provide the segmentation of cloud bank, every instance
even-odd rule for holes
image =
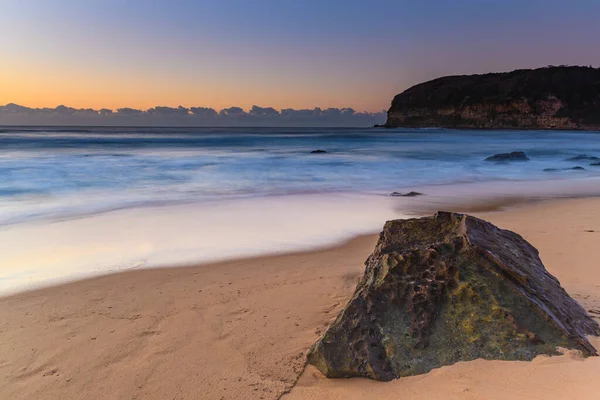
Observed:
[[[120,108],[116,110],[104,109],[78,109],[61,105],[54,108],[30,108],[11,103],[0,107],[0,125],[62,125],[85,126],[171,126],[262,127],[365,127],[385,123],[386,111],[376,113],[358,112],[351,108],[343,108],[285,109],[277,110],[271,107],[253,106],[248,112],[239,107],[226,108],[219,111],[212,108],[200,107],[170,107],[158,106],[145,110],[130,108]]]

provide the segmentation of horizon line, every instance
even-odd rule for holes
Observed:
[[[269,106],[264,106],[253,105],[248,109],[238,106],[231,106],[222,108],[218,108],[203,106],[182,106],[184,105],[172,106],[156,105],[149,108],[141,108],[127,107],[109,108],[103,107],[98,109],[89,107],[87,108],[78,108],[69,106],[65,104],[59,104],[54,107],[34,107],[11,102],[0,104],[0,110],[11,106],[29,110],[48,111],[68,110],[86,112],[95,112],[99,113],[103,111],[107,112],[107,115],[114,114],[120,114],[119,110],[124,110],[145,113],[152,110],[159,111],[176,111],[180,112],[179,116],[187,115],[181,111],[187,110],[188,115],[195,115],[192,110],[215,111],[218,115],[223,111],[242,111],[246,114],[251,115],[252,110],[275,111],[281,115],[281,112],[290,110],[297,111],[317,111],[315,110],[326,111],[337,110],[342,112],[347,111],[356,114],[376,114],[389,111],[385,108],[378,111],[358,111],[351,107],[325,107],[315,106],[312,108],[294,108],[290,107],[282,108],[277,108]]]
[[[12,128],[105,128],[116,129],[123,128],[127,129],[144,128],[153,128],[196,129],[194,128],[203,129],[308,129],[384,129],[394,129],[392,128],[388,128],[383,125],[369,126],[370,127],[360,126],[293,126],[289,125],[275,126],[274,125],[268,126],[251,126],[233,125],[229,126],[225,125],[188,125],[190,126],[182,125],[71,125],[67,124],[61,125],[39,125],[17,124],[0,124],[0,130],[7,128],[11,129]],[[404,129],[412,129],[410,128],[401,128]],[[418,129],[422,128],[414,128]]]

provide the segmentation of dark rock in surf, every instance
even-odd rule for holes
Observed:
[[[586,356],[597,354],[585,336],[600,334],[598,324],[588,316],[583,308],[566,293],[557,279],[546,271],[535,248],[518,235],[471,216],[439,211],[434,217],[390,221],[386,223],[374,251],[367,260],[365,272],[352,298],[321,338],[313,345],[308,354],[308,361],[329,378],[362,377],[385,381],[401,377],[425,373],[441,366],[479,358],[505,360],[531,360],[539,354],[558,355],[557,346],[580,350]]]
[[[324,154],[328,153],[327,151],[318,149],[319,150],[315,150],[311,151],[311,154]]]
[[[498,162],[522,161],[528,161],[529,159],[525,153],[521,151],[515,151],[510,153],[502,153],[491,156],[485,159],[485,161]]]
[[[566,159],[566,161],[593,161],[600,160],[600,158],[599,158],[595,156],[590,156],[583,154],[584,155],[579,155]]]
[[[585,169],[584,167],[578,166],[574,166],[576,167],[564,168],[560,169],[554,168],[547,168],[543,169],[543,172],[547,172],[566,171],[574,170],[579,171],[584,171]]]
[[[392,192],[390,195],[390,196],[395,197],[414,197],[423,195],[425,194],[418,192],[412,191],[410,192],[405,193],[397,192]]]
[[[600,162],[595,162],[597,163],[591,163],[590,166],[600,166]]]

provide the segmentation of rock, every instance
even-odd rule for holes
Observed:
[[[529,159],[525,153],[521,151],[515,151],[510,153],[502,153],[491,156],[485,159],[485,161],[501,162],[516,161],[528,161]]]
[[[600,160],[600,158],[599,158],[595,156],[590,156],[583,154],[584,155],[579,155],[566,159],[566,161],[584,161],[586,160],[591,161]]]
[[[542,170],[545,172],[554,172],[558,171],[579,170],[584,170],[586,169],[580,166],[577,166],[573,167],[560,169],[554,168],[546,168]]]
[[[385,381],[401,377],[425,373],[441,366],[479,358],[505,360],[531,360],[539,354],[558,355],[557,346],[579,350],[586,356],[597,354],[585,335],[600,334],[600,329],[579,304],[569,297],[556,278],[546,271],[535,248],[518,235],[471,216],[438,211],[433,217],[386,222],[374,252],[367,258],[365,272],[352,298],[323,335],[311,348],[306,358],[329,378],[362,377]]]
[[[316,150],[311,151],[311,154],[326,154],[327,152],[328,151],[318,149]]]
[[[405,193],[395,192],[391,192],[390,196],[395,197],[414,197],[423,195],[423,193],[413,191]]]
[[[600,166],[600,162],[595,162],[597,163],[591,163],[590,166]]]

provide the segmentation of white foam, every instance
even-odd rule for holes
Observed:
[[[386,220],[405,216],[394,209],[392,199],[384,196],[335,194],[322,195],[300,195],[243,199],[204,203],[127,209],[80,218],[52,222],[40,221],[5,226],[0,229],[0,293],[5,294],[75,279],[135,268],[203,262],[263,254],[309,249],[335,243],[355,235],[379,231]]]
[[[333,244],[359,234],[379,232],[386,220],[408,217],[407,210],[421,209],[430,212],[439,209],[452,210],[453,205],[475,204],[476,200],[486,201],[492,198],[550,198],[600,195],[600,178],[588,178],[576,180],[517,182],[491,182],[417,187],[413,189],[428,195],[411,198],[389,197],[382,194],[309,194],[223,200],[209,202],[124,209],[100,214],[57,221],[40,220],[0,226],[0,294],[6,294],[85,277],[132,269],[206,262],[258,255],[311,249]]]

